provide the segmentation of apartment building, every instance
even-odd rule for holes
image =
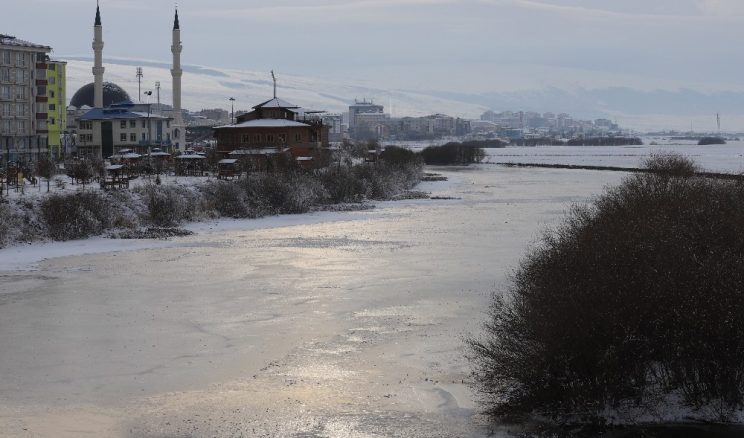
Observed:
[[[57,159],[63,157],[65,152],[66,132],[67,125],[66,96],[66,62],[62,61],[50,60],[47,64],[47,109],[48,146],[50,154]]]
[[[44,154],[48,153],[48,94],[48,55],[52,47],[32,43],[12,36],[0,34],[0,140],[1,156],[3,161],[34,161]]]

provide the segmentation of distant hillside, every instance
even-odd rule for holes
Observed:
[[[445,113],[454,117],[477,118],[488,108],[480,105],[424,93],[379,89],[369,86],[341,83],[318,78],[297,76],[278,72],[278,96],[303,107],[334,112],[348,111],[348,106],[356,99],[367,98],[385,106],[386,113],[392,111],[394,116],[421,116],[436,113]],[[183,107],[192,110],[217,107],[230,110],[229,96],[236,98],[235,110],[248,110],[253,106],[272,97],[272,84],[269,72],[242,71],[193,66],[184,66],[182,91]],[[116,60],[104,59],[105,70],[105,80],[116,83],[125,89],[135,100],[139,92],[135,73],[136,66],[142,66],[144,71],[142,90],[154,90],[155,81],[161,81],[161,103],[171,104],[171,86],[170,65],[150,61]],[[68,58],[68,101],[77,89],[92,81],[92,60]]]

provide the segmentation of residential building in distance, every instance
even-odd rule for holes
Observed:
[[[47,108],[48,145],[51,156],[58,159],[64,156],[65,135],[67,130],[66,91],[66,67],[67,63],[63,61],[51,60],[47,62]]]
[[[373,104],[375,102],[364,99],[361,102],[356,99],[354,104],[349,106],[349,130],[352,131],[356,128],[359,115],[363,115],[368,119],[375,116],[367,116],[370,114],[375,114],[380,115],[384,113],[384,107],[381,105]]]
[[[49,46],[32,43],[12,36],[0,34],[0,146],[5,161],[35,161],[48,152],[47,104],[47,54],[52,50]]]

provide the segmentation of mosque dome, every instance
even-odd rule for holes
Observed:
[[[125,101],[131,101],[131,99],[127,92],[119,86],[113,83],[107,82],[103,82],[103,104],[105,108],[113,104]],[[94,83],[89,83],[78,90],[73,96],[70,102],[70,105],[80,108],[85,105],[90,107],[94,107]]]

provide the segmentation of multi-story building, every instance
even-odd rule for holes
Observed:
[[[51,47],[32,43],[10,36],[0,34],[0,146],[5,161],[32,161],[47,153],[48,116],[47,109],[47,53],[51,52]]]
[[[66,91],[66,62],[62,61],[50,60],[47,64],[47,108],[48,145],[50,154],[57,159],[64,156],[67,130]]]
[[[112,156],[121,149],[131,149],[141,154],[149,153],[153,147],[159,147],[164,150],[170,150],[174,145],[173,133],[175,129],[173,118],[155,114],[151,111],[150,104],[134,104],[128,102],[119,104],[115,104],[105,108],[94,108],[88,111],[79,118],[76,145],[76,150],[79,156],[101,157],[106,158]]]
[[[268,158],[281,155],[290,156],[305,166],[310,167],[319,165],[327,155],[329,143],[328,138],[328,129],[317,112],[306,112],[297,106],[276,97],[253,107],[253,111],[237,117],[237,123],[214,128],[217,139],[217,151],[233,157],[247,157],[259,161],[264,161]]]
[[[349,106],[349,129],[353,131],[356,127],[359,115],[376,114],[384,114],[384,107],[381,105],[374,104],[373,100],[368,102],[365,98],[362,102],[355,100],[354,104]],[[363,116],[369,119],[369,116]]]
[[[328,127],[329,131],[329,142],[341,142],[343,138],[344,133],[343,116],[340,114],[326,114],[321,117],[324,125]]]

